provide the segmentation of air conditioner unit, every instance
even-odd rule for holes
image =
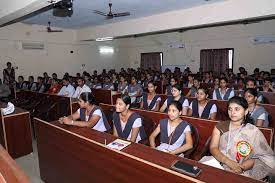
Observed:
[[[252,43],[255,44],[269,44],[273,43],[274,45],[275,41],[275,36],[258,36],[253,38],[252,39]]]
[[[171,48],[185,48],[185,44],[182,42],[171,42],[173,43],[168,43],[168,47]]]
[[[34,43],[26,42],[22,42],[22,49],[27,50],[44,50],[45,46],[44,43]]]

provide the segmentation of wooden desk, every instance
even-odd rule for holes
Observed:
[[[212,132],[218,121],[208,120],[198,118],[183,116],[181,117],[184,121],[185,120],[197,128],[200,135],[199,143],[196,152],[199,154],[203,148],[207,140],[212,134]],[[156,125],[158,125],[160,120],[168,117],[169,116],[165,113],[156,112],[143,110],[137,109],[131,109],[136,112],[137,112],[142,116],[147,119],[151,119]],[[270,146],[273,147],[274,128],[258,128],[261,130]],[[107,117],[108,119],[112,119],[107,115],[112,115],[112,112],[109,111],[114,111],[114,106],[106,104],[100,104],[100,106]]]
[[[29,112],[20,108],[16,107],[15,106],[15,111],[11,114],[3,116],[1,113],[0,134],[0,141],[2,145],[14,159],[28,154],[32,152],[33,151],[32,146],[32,140],[30,122],[30,117]],[[2,103],[0,103],[0,107],[6,107],[6,105]]]
[[[151,182],[157,182],[161,183],[174,182],[215,182],[222,179],[224,183],[230,182],[259,182],[259,181],[229,172],[221,170],[201,164],[192,160],[185,159],[156,150],[141,144],[133,143],[121,151],[115,151],[108,148],[103,144],[105,140],[109,143],[116,138],[112,135],[87,128],[81,128],[70,126],[60,125],[57,121],[49,123],[43,121],[35,118],[39,161],[41,178],[46,182],[56,183],[63,182],[69,183],[72,182],[117,182],[121,183],[126,182]],[[191,177],[176,172],[169,169],[171,165],[175,160],[181,160],[197,166],[202,169],[202,173],[195,179]],[[50,141],[47,139],[55,139]]]
[[[28,183],[30,182],[28,177],[26,175],[19,167],[16,163],[9,155],[5,150],[0,144],[0,181],[1,183],[5,183],[4,182],[1,178],[5,178],[3,179],[8,183]]]

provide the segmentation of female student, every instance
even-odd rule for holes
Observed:
[[[126,81],[124,76],[121,75],[120,77],[120,81],[118,85],[118,92],[121,92],[123,95],[127,90],[128,86],[127,81]]]
[[[63,124],[81,127],[88,127],[102,132],[110,130],[110,126],[105,115],[101,109],[97,106],[95,104],[95,99],[91,92],[84,92],[80,94],[80,95],[78,103],[80,107],[75,113],[67,117],[61,118],[59,120],[61,124]],[[80,119],[80,122],[75,120]]]
[[[156,85],[153,81],[149,81],[147,85],[148,93],[143,93],[142,101],[141,104],[140,108],[142,109],[155,111],[159,111],[161,99],[159,95],[157,95],[155,89],[156,91],[157,86]]]
[[[168,107],[173,100],[178,101],[182,104],[182,115],[187,115],[188,107],[189,107],[189,103],[187,99],[186,100],[184,96],[182,96],[182,91],[180,85],[177,84],[172,87],[172,96],[168,96],[168,97],[162,106],[160,110],[160,112],[166,112],[168,111]]]
[[[128,85],[127,92],[131,99],[131,104],[135,103],[136,104],[140,103],[141,98],[143,90],[140,84],[137,83],[137,80],[135,76],[134,75],[131,79],[131,84]]]
[[[136,113],[130,110],[131,98],[127,95],[122,95],[120,99],[119,97],[116,102],[115,108],[116,110],[113,114],[113,135],[122,138],[129,140],[133,142],[138,142],[146,137],[146,135],[144,129],[142,125],[142,120],[140,116]]]
[[[174,85],[178,84],[178,80],[176,78],[172,77],[170,80],[170,86],[169,84],[166,88],[165,94],[168,95],[172,95],[172,88]]]
[[[213,95],[213,99],[216,100],[228,100],[234,96],[234,90],[231,88],[229,88],[227,87],[228,81],[226,78],[220,78],[220,86],[219,88],[214,90]]]
[[[190,89],[188,93],[187,92],[186,97],[196,97],[198,89],[200,86],[200,81],[196,78],[194,78],[193,83],[193,84]]]
[[[248,104],[248,110],[250,114],[251,119],[253,120],[253,124],[257,126],[269,127],[267,126],[269,126],[268,115],[268,114],[264,108],[264,107],[257,105],[257,98],[258,94],[257,89],[253,88],[249,88],[245,90],[244,95],[245,98]]]
[[[185,121],[183,121],[180,117],[182,110],[182,104],[178,101],[174,101],[172,102],[171,102],[168,108],[168,114],[169,118],[160,120],[160,122],[156,129],[153,131],[149,138],[150,144],[150,146],[159,150],[173,154],[178,155],[185,152],[193,147],[193,143],[191,134],[191,130],[189,124]],[[161,144],[157,147],[156,148],[155,139],[160,132],[160,140]]]
[[[217,124],[213,131],[212,135],[212,139],[210,145],[210,151],[213,156],[221,163],[224,169],[234,172],[238,174],[242,174],[256,179],[262,179],[271,172],[274,172],[275,168],[275,158],[274,153],[268,144],[263,134],[256,126],[252,125],[248,114],[248,105],[247,101],[243,97],[235,96],[229,100],[228,105],[228,112],[230,121],[221,122]]]
[[[199,118],[207,119],[216,120],[217,110],[217,106],[213,103],[208,100],[208,89],[203,88],[199,88],[197,94],[197,98],[191,102],[188,112],[188,116],[191,116]]]

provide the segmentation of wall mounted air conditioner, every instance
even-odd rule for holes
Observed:
[[[252,43],[256,45],[257,44],[271,44],[273,43],[274,45],[275,41],[275,36],[259,36],[252,38]]]
[[[34,43],[26,42],[22,42],[22,49],[25,50],[44,50],[45,48],[45,47],[44,43]]]
[[[168,47],[171,48],[185,48],[185,44],[182,42],[170,42],[172,43],[168,43]]]

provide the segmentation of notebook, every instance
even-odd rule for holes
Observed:
[[[131,144],[131,142],[119,139],[117,139],[107,145],[107,147],[112,148],[110,149],[120,150],[124,149],[126,147]]]

